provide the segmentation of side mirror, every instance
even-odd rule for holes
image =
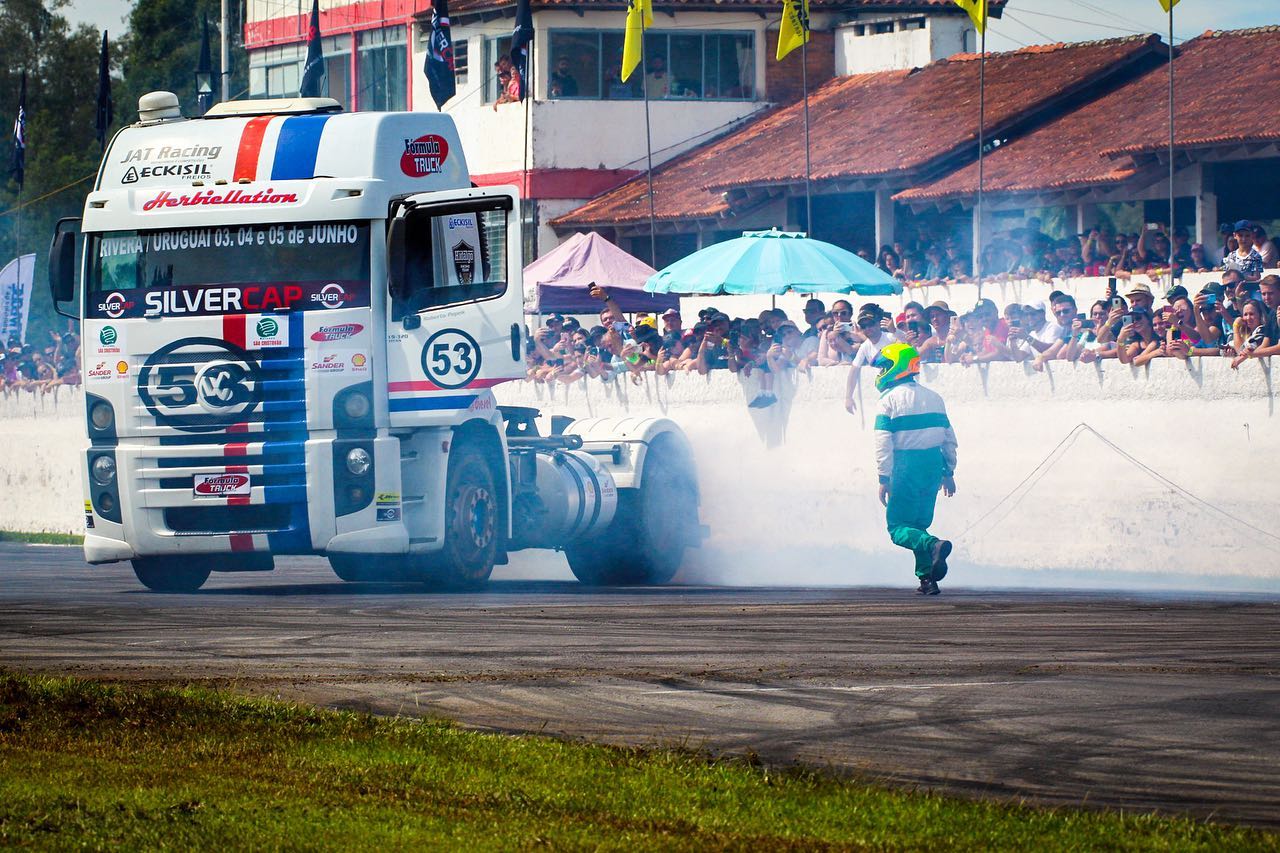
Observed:
[[[78,315],[66,312],[61,307],[61,303],[73,301],[75,295],[77,233],[66,226],[79,224],[80,220],[76,218],[65,218],[58,221],[50,247],[48,259],[49,267],[49,281],[53,303],[56,311],[61,315],[73,319],[78,319]]]
[[[406,235],[407,231],[405,218],[401,216],[392,219],[388,234],[387,255],[389,295],[395,300],[403,300],[406,295]]]

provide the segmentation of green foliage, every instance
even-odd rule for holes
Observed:
[[[15,211],[14,207],[95,174],[100,154],[95,138],[95,112],[100,34],[86,26],[72,28],[61,11],[67,0],[6,0],[0,11],[0,129],[4,130],[0,150],[0,265],[20,253],[36,253],[35,290],[27,342],[47,343],[55,320],[46,286],[46,252],[54,221],[63,216],[79,216],[88,180]],[[17,107],[20,77],[27,73],[27,133],[26,182],[20,197],[10,174],[13,148],[12,129]]]
[[[35,285],[27,341],[40,346],[50,342],[49,331],[74,329],[74,324],[55,315],[47,287],[47,251],[54,224],[59,218],[79,216],[101,160],[95,123],[101,33],[86,25],[72,28],[64,12],[70,0],[5,0],[0,7],[0,266],[20,253],[36,254]],[[112,132],[136,120],[137,97],[147,92],[165,88],[178,94],[184,111],[195,112],[195,69],[199,54],[202,12],[209,15],[211,50],[217,73],[219,0],[200,0],[194,4],[180,0],[137,0],[129,17],[129,32],[110,33],[115,121]],[[27,149],[25,186],[20,194],[11,178],[12,132],[22,72],[27,74]],[[247,87],[247,60],[242,45],[241,3],[231,3],[234,14],[230,20],[232,68],[230,92],[241,97]]]
[[[805,771],[774,772],[742,761],[719,761],[688,752],[597,747],[537,737],[511,737],[464,731],[448,724],[340,713],[196,688],[138,688],[0,674],[0,847],[199,849],[518,849],[527,847],[637,849],[999,849],[1276,850],[1277,836],[1263,831],[1143,815],[1041,809],[883,788]]]

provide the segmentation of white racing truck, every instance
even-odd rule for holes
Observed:
[[[275,554],[324,554],[342,580],[418,580],[446,587],[477,587],[516,549],[562,548],[576,577],[587,583],[663,583],[677,572],[686,548],[700,542],[697,483],[687,441],[673,422],[660,418],[546,420],[536,410],[498,407],[492,388],[524,376],[520,203],[515,188],[473,187],[454,123],[444,114],[343,112],[327,98],[219,104],[201,119],[184,119],[169,92],[142,97],[138,123],[120,131],[108,148],[81,220],[60,221],[50,249],[50,282],[59,311],[79,293],[88,445],[82,454],[86,557],[93,564],[130,560],[141,583],[158,591],[199,589],[212,571],[270,571]]]

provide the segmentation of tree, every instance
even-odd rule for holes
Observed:
[[[63,327],[54,314],[46,286],[46,251],[54,222],[62,216],[78,216],[101,156],[94,137],[97,64],[100,34],[87,25],[73,28],[60,12],[68,0],[5,0],[0,13],[0,123],[4,138],[0,148],[0,265],[18,254],[36,253],[36,284],[27,338],[29,343],[46,343],[50,329]],[[27,74],[26,179],[20,195],[9,171],[13,143],[12,134],[20,77]]]

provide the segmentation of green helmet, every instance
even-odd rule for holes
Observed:
[[[918,351],[910,344],[895,342],[884,347],[871,365],[880,369],[875,382],[877,389],[882,393],[901,383],[914,380],[920,372],[920,357]]]

